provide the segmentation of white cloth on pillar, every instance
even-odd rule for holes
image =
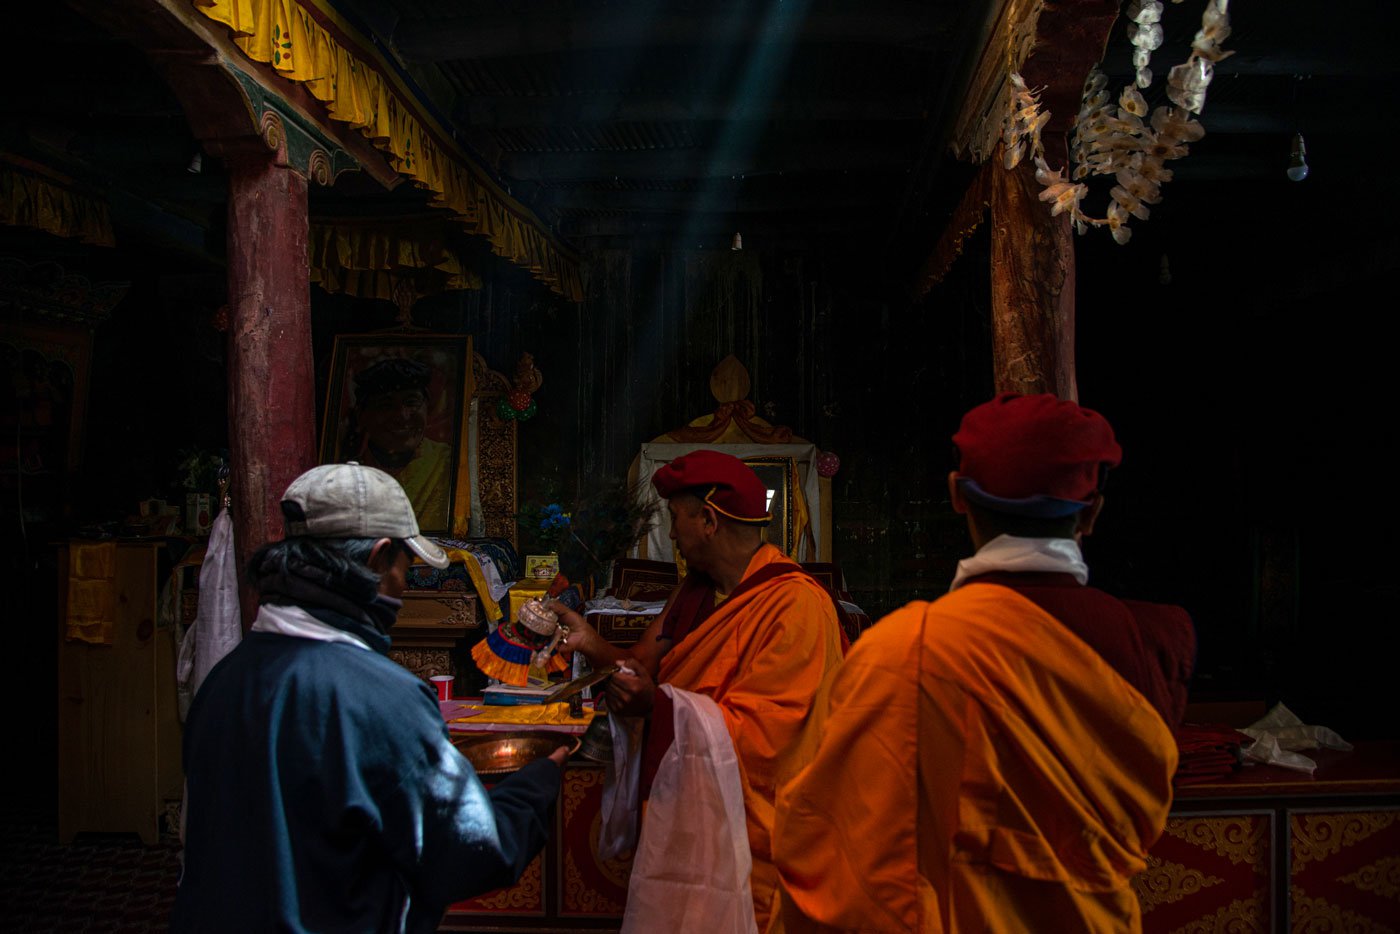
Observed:
[[[199,578],[199,598],[196,619],[186,632],[180,644],[177,665],[178,703],[182,721],[195,694],[211,669],[241,641],[242,634],[232,519],[226,509],[221,511],[214,521]]]
[[[652,786],[633,865],[622,929],[623,934],[757,934],[749,877],[752,865],[738,761],[720,709],[711,698],[662,685],[673,701],[675,739],[662,760]]]

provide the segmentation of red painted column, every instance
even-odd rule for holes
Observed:
[[[290,481],[316,463],[314,383],[308,260],[308,181],[293,170],[277,165],[271,152],[266,157],[249,155],[229,159],[230,185],[227,252],[230,319],[228,408],[230,425],[233,515],[240,581],[247,559],[257,548],[284,535],[279,499]],[[241,596],[244,629],[251,624],[257,601],[244,584]]]
[[[1071,222],[1067,213],[1052,218],[1048,204],[1037,199],[1042,188],[1034,179],[1034,165],[1027,159],[1011,171],[994,164],[991,179],[991,282],[994,380],[996,392],[1053,393],[1063,399],[1077,400],[1074,353],[1075,301],[1075,258]],[[1066,163],[1065,135],[1046,133],[1043,138],[1049,164],[1056,168]],[[1000,148],[991,161],[1001,163]]]

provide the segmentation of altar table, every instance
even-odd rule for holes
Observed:
[[[1148,868],[1134,880],[1146,932],[1276,932],[1400,930],[1400,742],[1358,744],[1353,753],[1313,752],[1319,766],[1314,776],[1268,766],[1249,767],[1220,782],[1191,786],[1178,791],[1165,834],[1151,850]],[[452,906],[439,929],[448,931],[525,930],[541,932],[618,929],[625,901],[630,859],[601,861],[596,854],[604,767],[576,757],[565,767],[563,789],[551,841],[515,886]]]

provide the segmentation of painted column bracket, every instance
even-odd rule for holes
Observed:
[[[296,108],[269,91],[247,73],[227,63],[222,65],[236,79],[246,96],[255,119],[258,133],[266,147],[277,154],[276,163],[321,186],[331,186],[342,172],[361,169],[362,165],[356,158],[299,113]]]

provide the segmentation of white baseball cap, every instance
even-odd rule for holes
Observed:
[[[305,535],[324,538],[389,538],[403,541],[407,548],[429,565],[441,569],[449,565],[448,555],[437,544],[421,535],[412,504],[400,484],[389,473],[353,462],[317,466],[296,478],[285,491],[281,502],[295,504],[304,516],[303,520],[286,519],[287,536]]]

